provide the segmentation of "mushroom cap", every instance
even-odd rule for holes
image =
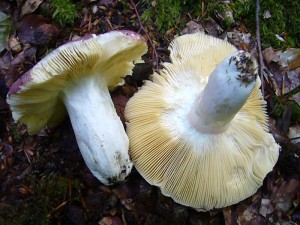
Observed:
[[[215,208],[220,208],[234,204],[252,195],[262,184],[265,177],[272,169],[278,158],[279,148],[273,137],[268,131],[266,109],[266,104],[262,97],[259,78],[253,91],[245,104],[232,120],[227,130],[223,133],[213,134],[198,133],[188,122],[187,116],[194,102],[204,88],[212,71],[225,57],[236,50],[233,46],[222,40],[200,33],[196,33],[178,37],[172,43],[170,49],[171,63],[164,63],[164,69],[160,71],[160,75],[155,72],[152,76],[152,81],[145,81],[145,85],[128,101],[125,111],[125,117],[127,121],[127,132],[130,143],[130,152],[134,165],[138,171],[150,184],[158,186],[164,195],[172,197],[178,203],[201,210],[209,210]]]
[[[121,82],[123,76],[130,75],[134,66],[133,61],[139,59],[147,50],[147,46],[145,40],[139,35],[131,31],[122,30],[120,31],[113,31],[99,35],[88,35],[82,38],[66,43],[53,51],[34,66],[31,70],[27,72],[12,85],[8,93],[7,101],[10,105],[14,119],[27,124],[29,133],[35,133],[46,126],[53,127],[59,124],[67,113],[63,102],[60,97],[62,90],[73,82],[83,77],[94,76],[101,76],[108,86],[111,89]]]

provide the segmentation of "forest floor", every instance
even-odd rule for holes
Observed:
[[[207,212],[199,212],[176,203],[170,198],[163,196],[158,188],[150,185],[134,169],[125,182],[111,186],[104,186],[93,176],[85,165],[78,148],[69,118],[56,128],[42,130],[36,135],[29,135],[26,126],[13,121],[9,106],[6,102],[6,95],[12,83],[32,67],[50,51],[74,38],[93,33],[98,34],[117,29],[132,30],[142,34],[148,42],[149,51],[143,58],[145,62],[136,66],[132,77],[127,77],[125,84],[111,93],[118,114],[124,122],[124,108],[127,101],[149,76],[153,70],[159,69],[162,62],[168,61],[168,46],[175,35],[202,31],[222,39],[226,38],[239,49],[250,51],[253,46],[255,34],[251,34],[244,26],[240,25],[230,30],[220,32],[221,27],[216,19],[210,18],[201,20],[191,19],[183,30],[171,29],[164,33],[157,32],[152,23],[142,25],[139,17],[144,11],[142,3],[135,5],[130,1],[75,1],[82,6],[80,14],[73,25],[62,25],[54,22],[44,12],[48,10],[49,5],[48,1],[13,1],[5,0],[0,2],[0,11],[10,16],[12,26],[6,49],[1,49],[0,60],[0,225],[43,225],[54,224],[77,225],[171,225],[225,225],[300,224],[300,151],[299,128],[300,114],[299,110],[300,96],[299,88],[300,80],[300,55],[298,51],[293,65],[277,50],[271,47],[264,49],[262,53],[266,67],[270,73],[263,78],[264,97],[268,104],[269,127],[276,140],[281,146],[280,157],[272,172],[266,177],[263,186],[252,196],[232,206]],[[294,56],[294,52],[286,52],[288,56]]]

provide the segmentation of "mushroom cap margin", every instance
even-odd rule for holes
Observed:
[[[145,179],[151,184],[159,187],[164,195],[172,197],[178,203],[198,209],[205,210],[223,207],[234,204],[254,194],[262,184],[265,177],[273,168],[278,159],[279,147],[270,133],[268,133],[267,118],[265,110],[265,102],[262,98],[259,77],[256,86],[246,103],[233,119],[228,130],[220,134],[200,134],[187,123],[188,110],[206,84],[210,73],[215,68],[203,68],[203,65],[213,65],[205,62],[215,61],[217,66],[216,53],[210,48],[190,57],[185,51],[192,48],[189,43],[189,47],[181,45],[181,50],[173,50],[178,53],[171,52],[171,57],[173,64],[165,63],[164,68],[159,74],[153,73],[152,81],[146,81],[145,85],[130,99],[126,106],[125,115],[127,121],[127,132],[130,142],[130,154],[136,168]],[[234,47],[227,46],[228,51],[224,53],[224,49],[220,52],[226,56],[233,51]],[[171,48],[175,48],[176,38]],[[228,44],[221,40],[216,41],[222,43]],[[221,61],[222,57],[217,56]],[[198,59],[201,63],[197,64]]]
[[[111,89],[121,82],[123,76],[130,75],[134,66],[133,60],[139,60],[142,55],[146,53],[147,47],[145,40],[138,34],[133,31],[113,31],[98,35],[87,35],[79,39],[67,43],[54,50],[34,66],[31,70],[27,72],[12,85],[8,93],[7,101],[11,108],[13,118],[17,121],[27,124],[29,132],[33,134],[46,126],[53,127],[59,124],[64,118],[66,114],[66,110],[60,96],[61,90],[73,80],[81,76],[102,75],[103,79]]]

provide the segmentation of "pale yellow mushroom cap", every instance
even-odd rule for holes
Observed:
[[[204,88],[210,74],[225,57],[237,50],[227,42],[199,33],[177,37],[171,45],[171,57],[172,63],[165,63],[164,68],[159,74],[154,73],[151,81],[146,81],[144,85],[129,101],[126,106],[125,115],[127,122],[127,132],[130,143],[130,152],[134,165],[140,174],[151,184],[158,186],[164,195],[169,196],[181,204],[202,210],[209,210],[215,208],[219,208],[234,204],[254,194],[262,184],[265,177],[272,169],[278,159],[279,147],[268,130],[266,110],[266,104],[262,97],[259,78],[253,91],[245,104],[232,120],[227,130],[223,133],[213,134],[198,133],[187,121],[187,115],[198,95]]]
[[[61,122],[66,114],[66,110],[63,102],[61,98],[62,90],[74,81],[93,76],[99,76],[106,85],[111,89],[121,82],[123,76],[131,75],[134,65],[134,60],[139,60],[142,55],[147,52],[147,46],[145,41],[139,34],[129,31],[112,31],[107,33],[99,35],[88,35],[78,40],[73,41],[63,45],[53,51],[39,62],[35,66],[12,85],[8,94],[7,101],[10,105],[14,119],[26,124],[30,133],[35,133],[47,126],[51,127],[55,126]]]

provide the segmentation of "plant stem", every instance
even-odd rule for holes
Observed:
[[[261,81],[261,87],[263,97],[264,95],[264,78],[263,74],[264,68],[265,67],[264,64],[263,59],[261,46],[260,31],[260,0],[256,0],[256,36],[257,46],[259,58],[259,74]]]

